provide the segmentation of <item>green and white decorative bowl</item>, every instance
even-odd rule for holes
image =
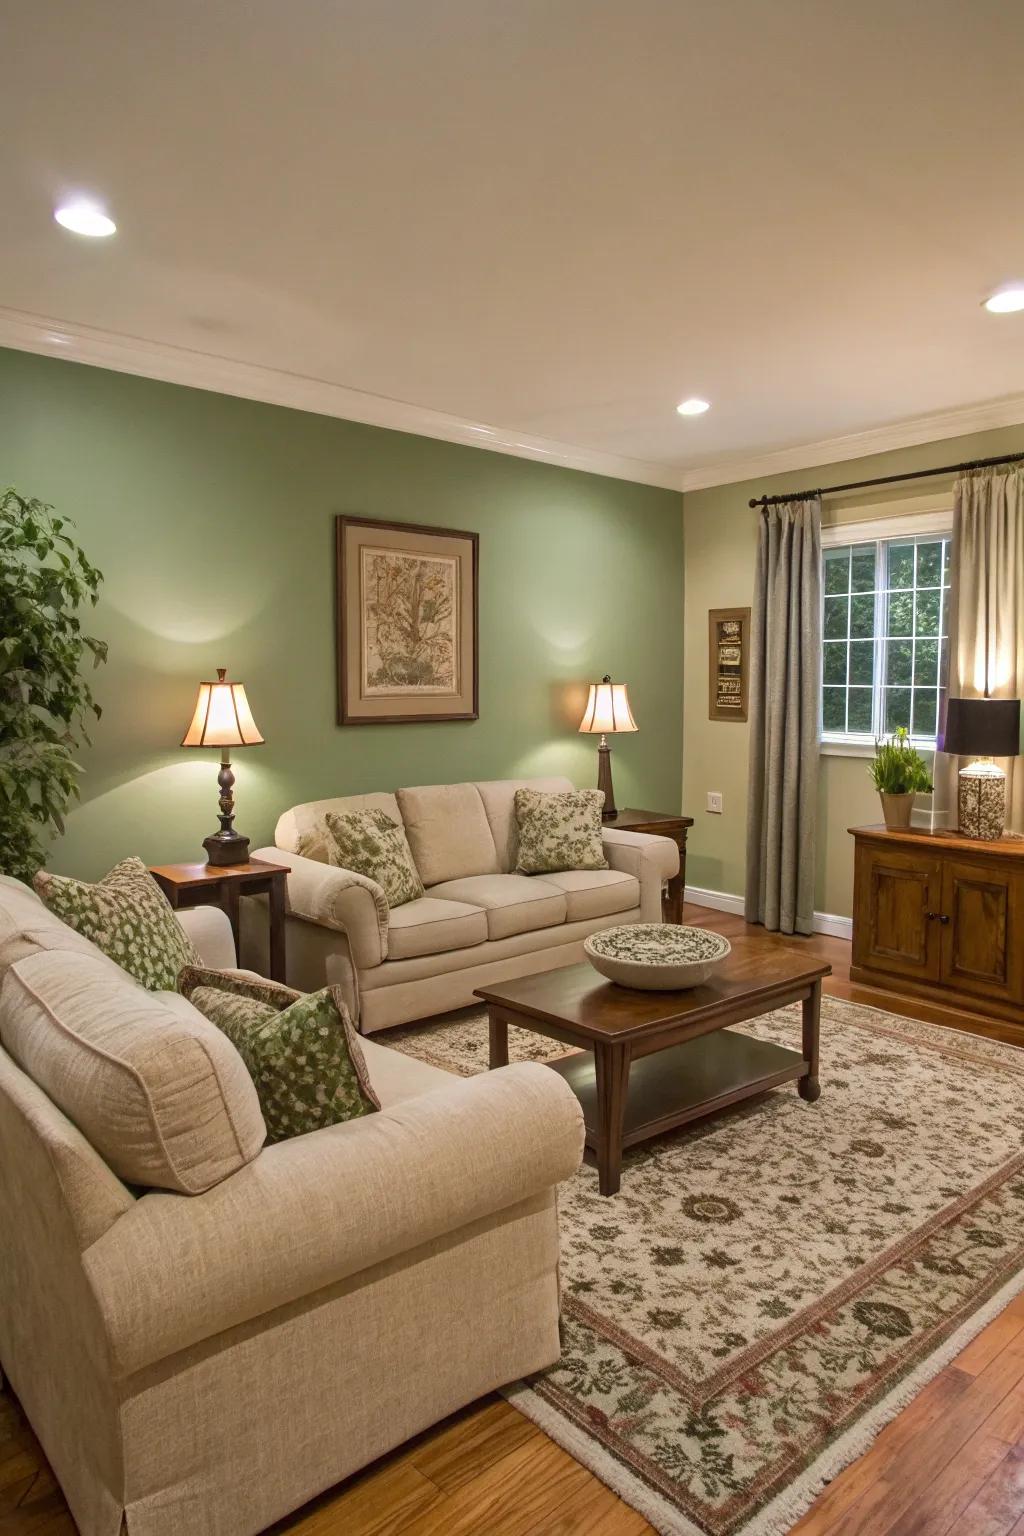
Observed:
[[[614,927],[591,934],[584,940],[584,951],[589,961],[602,975],[623,986],[644,990],[682,990],[697,986],[708,980],[715,966],[730,953],[731,945],[721,934],[695,927],[672,924],[635,924]]]

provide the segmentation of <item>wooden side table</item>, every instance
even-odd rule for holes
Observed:
[[[184,863],[150,867],[150,873],[175,909],[192,908],[203,905],[218,905],[225,911],[231,923],[237,953],[239,942],[239,901],[241,896],[267,894],[269,899],[269,949],[271,978],[283,983],[285,979],[285,898],[288,867],[259,860],[252,860],[245,864],[215,866],[204,863]]]
[[[680,872],[668,882],[666,895],[663,904],[663,915],[666,922],[681,923],[685,884],[687,831],[694,823],[694,818],[638,809],[624,809],[603,824],[607,828],[668,837],[677,844],[680,856]]]

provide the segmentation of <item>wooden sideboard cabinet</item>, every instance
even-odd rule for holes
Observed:
[[[849,829],[856,840],[852,980],[886,987],[1024,1025],[1024,839],[980,841],[947,831],[899,830],[870,826]]]

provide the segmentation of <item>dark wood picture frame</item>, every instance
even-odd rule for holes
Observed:
[[[479,533],[427,525],[340,515],[335,518],[336,574],[335,611],[337,663],[337,718],[340,725],[404,723],[427,723],[479,719]],[[406,534],[414,543],[434,539],[450,546],[454,541],[466,546],[465,553],[459,552],[462,601],[459,610],[458,644],[472,674],[469,686],[462,689],[468,708],[421,708],[412,713],[360,708],[360,692],[350,687],[352,666],[361,664],[361,610],[355,616],[358,627],[354,646],[352,636],[353,616],[349,610],[351,574],[349,567],[349,534],[352,529],[372,530],[385,535]],[[471,635],[465,639],[461,626],[467,622],[471,625]],[[471,568],[468,581],[464,569],[467,562]]]
[[[751,607],[709,609],[709,719],[719,721],[746,722],[748,718],[750,630]],[[726,668],[721,665],[719,651],[723,638],[719,625],[739,622],[739,631],[735,642],[739,648],[739,661],[735,669],[731,662]],[[735,693],[738,702],[735,707],[721,703],[723,695],[719,686],[720,678],[740,684]]]

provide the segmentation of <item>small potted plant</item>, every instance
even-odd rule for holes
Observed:
[[[901,726],[890,736],[876,742],[875,757],[869,771],[881,799],[884,822],[890,828],[910,828],[915,794],[930,793],[934,787],[925,760],[910,742],[907,730]]]

